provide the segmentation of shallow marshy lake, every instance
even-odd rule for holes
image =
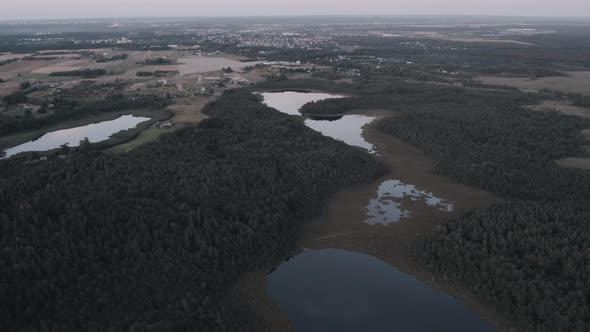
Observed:
[[[306,119],[305,123],[308,127],[317,131],[324,135],[341,141],[347,144],[365,149],[371,153],[375,153],[375,147],[364,139],[362,135],[362,130],[364,126],[376,120],[376,117],[360,115],[345,115],[340,118],[331,120],[324,120]],[[310,93],[290,91],[284,92],[275,92],[261,93],[264,99],[266,105],[286,114],[292,115],[301,116],[299,109],[308,102],[318,101],[333,98],[344,98],[344,96],[321,93]]]
[[[61,130],[50,132],[36,139],[6,150],[6,155],[2,158],[7,158],[22,152],[37,151],[47,151],[58,148],[66,143],[70,147],[75,147],[79,145],[81,141],[87,138],[92,143],[100,142],[108,139],[114,134],[122,131],[134,128],[141,123],[150,120],[150,118],[142,117],[138,117],[131,115],[124,115],[114,120],[91,124],[84,126]]]
[[[403,200],[423,201],[428,206],[446,212],[452,212],[454,208],[454,203],[435,196],[433,193],[417,189],[414,185],[404,183],[398,180],[387,180],[380,184],[377,193],[377,197],[371,200],[367,208],[367,218],[366,222],[372,225],[379,224],[388,224],[398,222],[402,219],[410,216],[412,212],[403,208]]]
[[[314,332],[380,331],[419,332],[443,331],[453,332],[464,331],[469,332],[476,331],[480,332],[495,331],[493,326],[466,308],[462,302],[446,294],[436,290],[380,260],[368,255],[336,249],[327,249],[305,252],[285,262],[269,275],[267,291],[271,298],[276,301],[294,323],[297,331]]]

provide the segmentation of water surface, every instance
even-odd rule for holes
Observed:
[[[316,130],[324,135],[344,142],[349,145],[363,148],[371,153],[375,153],[375,147],[364,139],[362,135],[362,129],[365,125],[374,121],[376,117],[360,115],[346,115],[330,120],[318,120],[309,118],[305,120],[305,124],[310,128]],[[311,93],[289,91],[285,92],[281,92],[261,93],[264,99],[265,104],[282,112],[291,115],[301,116],[300,108],[307,103],[317,101],[333,98],[344,98],[344,96],[321,93]]]
[[[414,185],[404,183],[398,180],[387,180],[380,185],[377,192],[377,197],[371,200],[367,208],[367,217],[366,222],[373,225],[378,224],[386,224],[398,222],[402,219],[410,216],[411,212],[403,208],[403,201],[407,199],[414,201],[422,201],[431,207],[447,212],[452,212],[454,208],[454,203],[435,196],[433,193],[417,189]]]
[[[299,109],[304,105],[310,102],[319,101],[327,99],[332,99],[343,98],[346,96],[328,94],[326,93],[311,93],[291,91],[287,91],[283,92],[269,92],[261,93],[264,99],[265,104],[282,112],[291,115],[301,115]]]
[[[446,294],[436,290],[380,260],[368,255],[336,249],[327,249],[305,252],[284,263],[269,275],[267,292],[281,307],[295,324],[297,331],[306,332],[382,332],[398,331],[427,332],[437,331],[446,332],[483,332],[494,331],[493,326],[466,308],[462,302]]]
[[[374,121],[377,118],[363,115],[345,115],[341,118],[333,121],[325,120],[318,120],[306,119],[305,123],[308,127],[317,131],[326,136],[340,140],[349,145],[363,148],[371,153],[375,153],[375,146],[365,140],[362,134],[364,126]]]
[[[65,144],[71,147],[79,146],[81,140],[88,138],[89,142],[94,143],[103,141],[109,139],[113,134],[136,127],[140,123],[150,120],[150,118],[142,117],[136,117],[132,115],[124,115],[114,120],[91,124],[84,126],[61,130],[50,132],[36,139],[20,145],[7,149],[4,158],[6,158],[22,152],[35,151],[48,151],[59,147]]]

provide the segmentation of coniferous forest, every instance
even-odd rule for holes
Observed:
[[[366,84],[361,87],[339,87],[341,92],[363,91],[351,97],[308,103],[300,110],[304,114],[340,114],[349,110],[357,112],[372,108],[391,109],[399,114],[377,122],[378,130],[409,142],[436,158],[435,172],[459,182],[490,191],[506,199],[506,203],[468,214],[462,218],[445,223],[414,245],[414,255],[424,267],[471,290],[479,298],[495,307],[515,321],[535,331],[590,331],[590,285],[587,276],[590,266],[590,171],[562,168],[554,161],[564,158],[584,155],[585,140],[580,131],[590,127],[590,121],[553,112],[534,112],[522,106],[538,103],[539,96],[513,91],[477,91],[444,87],[425,89],[422,85],[382,86]],[[297,82],[268,82],[279,87]]]
[[[319,212],[323,202],[329,195],[350,184],[372,180],[383,172],[383,167],[369,155],[308,129],[299,121],[262,105],[258,97],[243,91],[231,91],[205,108],[210,117],[196,128],[188,127],[124,155],[110,155],[90,150],[72,149],[67,158],[25,165],[18,161],[8,161],[0,164],[0,287],[0,325],[4,330],[173,331],[187,330],[208,331],[239,330],[221,304],[220,298],[228,285],[244,271],[260,264],[266,264],[283,255],[296,240],[300,221]]]
[[[482,96],[476,99],[465,98],[461,103],[426,105],[379,123],[380,130],[401,138],[424,149],[437,158],[436,172],[456,180],[494,192],[508,199],[508,203],[497,205],[444,224],[415,247],[415,254],[425,266],[466,286],[484,301],[493,305],[515,320],[536,331],[590,331],[590,284],[587,276],[590,271],[590,171],[560,168],[554,160],[583,154],[581,130],[590,126],[590,122],[553,113],[532,112],[509,100],[493,100]]]

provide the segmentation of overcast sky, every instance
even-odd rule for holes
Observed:
[[[348,15],[352,14],[367,15],[434,15],[461,14],[535,16],[590,16],[590,0],[355,0],[188,0],[2,0],[0,7],[0,19],[62,18],[161,16],[241,16],[264,15]]]

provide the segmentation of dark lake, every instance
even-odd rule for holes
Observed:
[[[403,273],[396,268],[378,259],[368,255],[336,249],[326,249],[305,252],[286,261],[269,275],[267,292],[272,299],[276,301],[294,323],[298,331],[307,332],[347,332],[400,331],[427,332],[438,331],[459,332],[480,332],[495,331],[494,327],[488,322],[480,318],[460,301],[417,280],[411,275]]]
[[[388,180],[381,183],[377,191],[377,196],[371,200],[367,208],[367,217],[366,222],[373,225],[378,224],[388,224],[397,222],[412,215],[411,211],[403,208],[403,200],[419,201],[424,202],[428,207],[437,209],[446,212],[452,212],[454,208],[454,203],[436,196],[431,192],[420,190],[416,186],[405,183],[399,180]]]

